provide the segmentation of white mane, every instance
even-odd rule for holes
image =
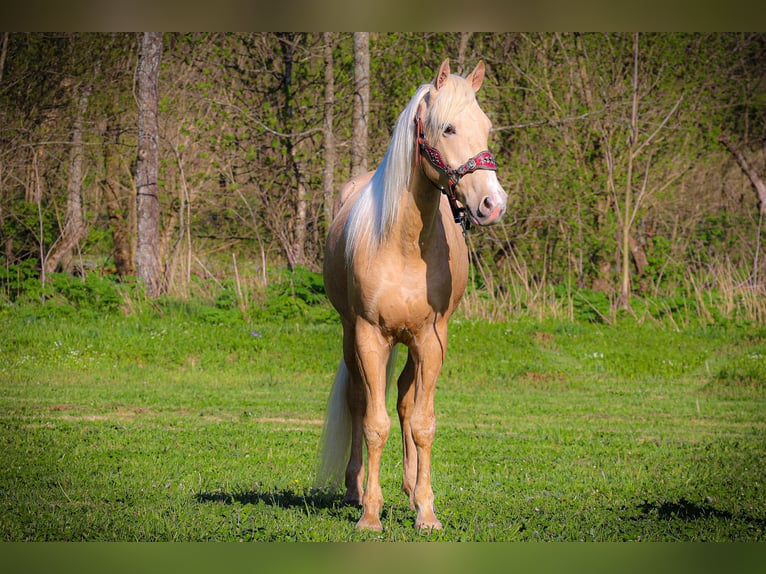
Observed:
[[[353,258],[355,247],[362,238],[367,238],[372,243],[371,247],[377,248],[397,218],[402,194],[409,185],[415,142],[414,131],[414,121],[420,101],[429,90],[430,84],[421,85],[397,120],[389,146],[381,163],[368,183],[360,192],[352,208],[346,223],[346,260],[350,262]]]

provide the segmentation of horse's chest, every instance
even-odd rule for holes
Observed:
[[[442,271],[438,273],[423,266],[422,268],[399,270],[395,273],[386,273],[380,270],[374,282],[366,289],[363,305],[367,319],[379,324],[382,329],[397,339],[403,340],[418,333],[425,326],[432,325],[436,316],[447,314],[451,310],[452,296],[452,286],[449,272]]]

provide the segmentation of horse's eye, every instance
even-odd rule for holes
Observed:
[[[444,134],[447,135],[455,135],[456,131],[454,126],[452,124],[448,124],[445,128],[444,130]]]

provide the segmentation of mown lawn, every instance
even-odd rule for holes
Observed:
[[[341,505],[339,495],[312,490],[313,471],[325,404],[339,356],[340,330],[336,323],[287,322],[260,324],[189,310],[96,316],[54,313],[42,307],[0,311],[0,535],[4,541],[628,541],[766,541],[766,328],[754,326],[676,330],[660,325],[626,323],[615,326],[525,321],[497,324],[456,320],[451,331],[450,350],[437,393],[437,437],[434,452],[433,483],[443,532],[415,533],[413,516],[400,489],[400,444],[393,395],[389,402],[393,426],[384,457],[384,533],[355,533],[359,510]]]

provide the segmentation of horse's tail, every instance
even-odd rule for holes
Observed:
[[[341,360],[335,376],[328,403],[320,444],[320,452],[315,486],[319,488],[330,488],[336,490],[343,484],[346,466],[349,460],[351,443],[351,417],[347,399],[347,395],[350,378],[345,362]],[[386,374],[386,394],[388,394],[393,379],[397,353],[398,348],[394,347],[388,360]]]
[[[320,442],[320,454],[316,480],[316,487],[329,487],[335,490],[342,484],[345,466],[350,453],[351,433],[351,418],[347,400],[347,391],[350,377],[345,361],[341,360],[337,370],[327,406],[324,425]]]

